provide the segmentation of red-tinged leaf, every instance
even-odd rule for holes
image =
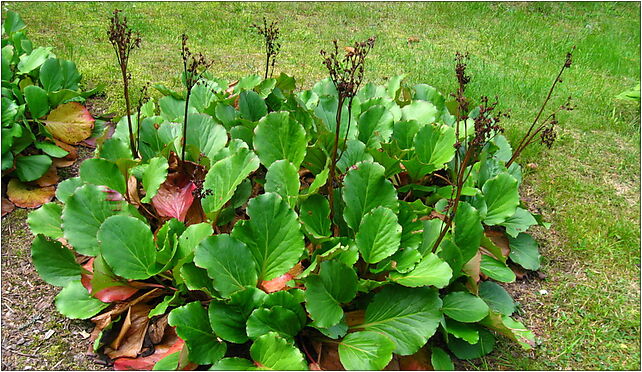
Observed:
[[[492,230],[487,230],[483,233],[498,247],[501,248],[502,253],[504,257],[508,257],[510,251],[508,238],[504,232]]]
[[[132,296],[140,290],[124,283],[114,282],[116,285],[104,288],[95,293],[94,294],[91,282],[93,278],[93,265],[95,258],[92,257],[86,264],[81,266],[90,273],[84,272],[81,275],[81,282],[86,289],[96,298],[106,303],[122,301],[129,299]]]
[[[160,216],[174,218],[184,222],[188,212],[194,200],[192,192],[196,189],[196,185],[192,182],[187,180],[176,172],[168,177],[160,187],[157,193],[152,199],[152,204]]]
[[[479,282],[480,278],[481,253],[477,251],[476,255],[463,266],[462,271],[470,276],[475,282]]]
[[[365,310],[356,310],[354,311],[346,312],[345,315],[346,322],[348,326],[352,326],[360,324],[363,324],[365,320]]]
[[[287,283],[303,271],[303,266],[299,263],[296,265],[285,274],[271,280],[267,281],[262,281],[259,287],[267,293],[271,293],[287,289],[290,287],[287,287]]]
[[[70,102],[59,106],[51,111],[44,122],[49,132],[56,138],[68,144],[76,144],[90,136],[94,126],[94,119],[86,108],[77,102]]]
[[[146,357],[132,358],[120,358],[114,361],[114,370],[152,370],[153,366],[160,360],[173,353],[181,351],[184,345],[184,341],[177,336],[173,328],[170,327],[171,332],[166,332],[169,334],[159,344],[155,345],[154,353]]]
[[[136,357],[141,350],[149,322],[148,314],[151,308],[148,304],[136,304],[130,308],[120,333],[111,345],[105,348],[105,354],[113,359],[123,357]]]
[[[46,203],[51,201],[55,194],[55,187],[53,186],[42,187],[42,188],[33,186],[23,183],[15,178],[9,181],[7,188],[7,195],[9,200],[19,207],[24,208],[37,208]]]
[[[7,214],[12,212],[15,208],[15,205],[9,200],[3,197],[2,198],[2,215],[3,217]]]
[[[52,165],[46,173],[40,178],[34,181],[34,183],[41,187],[44,187],[56,185],[58,183],[59,179],[56,166],[52,164]]]

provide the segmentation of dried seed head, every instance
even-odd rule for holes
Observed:
[[[365,67],[365,59],[374,46],[376,39],[375,37],[371,37],[361,42],[355,42],[353,46],[348,46],[343,48],[344,52],[342,57],[340,52],[337,40],[333,41],[334,50],[327,52],[321,49],[320,53],[323,58],[323,63],[326,67],[341,99],[354,97],[358,91],[364,77]]]

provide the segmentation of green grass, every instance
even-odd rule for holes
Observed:
[[[473,78],[468,91],[470,97],[499,96],[501,109],[512,109],[512,118],[505,122],[509,139],[518,140],[534,116],[563,60],[566,50],[576,44],[574,65],[567,73],[550,107],[558,106],[571,94],[578,109],[560,116],[562,131],[552,151],[535,144],[525,152],[519,162],[538,164],[526,177],[526,184],[543,202],[543,211],[553,223],[554,232],[539,232],[546,261],[547,280],[533,284],[547,290],[550,295],[537,297],[534,286],[525,298],[536,299],[522,306],[527,310],[524,321],[535,329],[543,344],[533,352],[525,352],[503,340],[493,355],[467,365],[472,368],[545,369],[640,369],[640,172],[640,108],[615,101],[612,97],[640,82],[640,3],[599,3],[161,3],[4,3],[6,8],[19,12],[28,26],[28,33],[36,45],[53,46],[58,56],[75,60],[88,85],[107,83],[106,98],[112,111],[123,114],[117,66],[106,35],[108,16],[115,6],[124,8],[132,26],[142,32],[142,48],[134,52],[130,60],[135,88],[148,81],[178,87],[180,33],[187,32],[193,51],[202,51],[214,60],[213,74],[231,80],[253,73],[261,74],[263,59],[259,39],[247,26],[263,17],[280,22],[283,49],[275,70],[295,76],[300,87],[307,88],[326,75],[318,50],[331,47],[331,39],[339,39],[344,45],[376,34],[377,44],[368,60],[366,80],[377,82],[404,72],[408,83],[429,83],[443,92],[454,91],[453,58],[455,50],[470,52],[469,71]],[[407,43],[409,36],[421,39],[418,43]]]

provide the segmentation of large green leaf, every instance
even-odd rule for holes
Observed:
[[[81,269],[80,265],[76,262],[73,252],[65,247],[58,241],[48,239],[42,235],[37,235],[33,241],[31,247],[31,253],[32,261],[38,273],[43,280],[52,285],[59,286],[65,286],[70,282],[76,280],[80,280]]]
[[[274,306],[270,308],[260,308],[253,311],[247,320],[246,331],[249,338],[254,339],[270,332],[276,332],[283,337],[292,338],[298,333],[301,328],[297,315],[292,311],[281,306]]]
[[[401,274],[397,272],[392,272],[388,277],[393,281],[406,287],[434,286],[438,288],[443,288],[448,285],[452,276],[452,270],[450,266],[434,254],[430,252],[413,270],[405,274]]]
[[[426,101],[421,101],[417,100],[406,106],[401,109],[402,113],[402,120],[415,120],[421,124],[430,124],[434,122],[436,118],[438,111],[434,104]]]
[[[74,319],[87,319],[95,315],[110,304],[104,303],[96,298],[91,296],[81,282],[79,278],[78,280],[69,281],[55,299],[55,305],[59,312],[69,318]]]
[[[418,132],[414,139],[415,152],[421,162],[430,166],[429,172],[443,168],[444,164],[452,160],[455,154],[455,150],[454,145],[456,141],[455,132],[453,128],[445,125],[424,125]]]
[[[511,260],[528,270],[537,270],[540,268],[541,260],[541,256],[538,249],[538,244],[529,234],[521,233],[515,238],[509,237],[510,254],[509,256]]]
[[[392,353],[395,349],[395,343],[387,336],[376,332],[368,331],[363,331],[349,334],[339,342],[338,350],[341,363],[347,370],[381,370],[392,360]]]
[[[482,273],[495,280],[508,283],[516,281],[515,273],[504,263],[488,255],[482,255],[481,260],[480,268]]]
[[[250,354],[259,369],[280,370],[308,370],[304,357],[297,347],[284,338],[280,337],[277,333],[271,332],[257,338],[250,349]]]
[[[200,243],[196,249],[194,259],[194,263],[198,266],[207,270],[210,277],[214,282],[213,286],[223,297],[227,297],[237,291],[242,290],[247,286],[255,286],[257,283],[257,276],[255,264],[252,254],[246,245],[242,242],[226,234],[222,234],[214,236],[208,237]]]
[[[102,255],[105,260],[113,269],[114,273],[128,279],[146,279],[159,272],[156,264],[157,254],[152,233],[149,226],[140,220],[133,217],[120,215],[110,217],[105,220],[98,231],[97,236],[100,246]]]
[[[248,359],[236,357],[227,357],[220,360],[211,366],[208,370],[217,371],[248,371],[259,370],[254,363]]]
[[[264,100],[254,91],[243,91],[239,96],[239,108],[242,118],[249,120],[254,122],[259,120],[267,114],[267,107]]]
[[[74,193],[76,189],[84,184],[80,177],[73,177],[63,181],[58,184],[56,191],[56,197],[59,201],[63,203],[67,203],[67,199]]]
[[[97,158],[92,158],[84,161],[80,167],[80,177],[84,182],[100,186],[106,186],[124,195],[126,192],[126,186],[124,177],[115,163],[108,160]]]
[[[452,292],[443,297],[443,305],[442,309],[445,314],[451,318],[460,322],[467,323],[473,323],[479,321],[488,315],[489,309],[488,305],[480,298],[469,293],[465,292]]]
[[[187,256],[191,253],[194,253],[196,248],[201,241],[212,234],[213,230],[210,224],[203,222],[204,223],[195,224],[188,226],[184,232],[180,235],[179,240],[179,250],[183,257]]]
[[[491,309],[505,315],[509,316],[514,312],[516,307],[514,301],[508,292],[498,284],[491,281],[484,281],[479,286],[479,295],[488,305]]]
[[[329,217],[330,211],[329,202],[326,197],[318,194],[313,194],[301,203],[300,208],[300,215],[299,217],[304,228],[307,233],[318,239],[328,237],[330,236],[330,221]]]
[[[384,207],[377,207],[364,215],[355,238],[357,246],[361,255],[365,262],[370,263],[376,263],[392,255],[399,249],[401,238],[402,227],[398,224],[396,215],[391,209]]]
[[[62,218],[64,229],[64,237],[74,248],[77,252],[84,255],[95,256],[99,253],[99,245],[96,236],[98,231],[102,224],[108,217],[121,213],[118,209],[122,207],[122,202],[107,201],[107,194],[94,185],[87,184],[76,189],[74,193],[67,200],[62,213]]]
[[[266,182],[264,186],[265,192],[274,192],[280,195],[283,199],[287,201],[290,207],[294,208],[297,198],[298,198],[300,185],[299,178],[298,169],[287,160],[283,159],[273,162],[269,167],[266,176]]]
[[[475,324],[467,323],[463,323],[452,319],[445,316],[441,324],[445,331],[453,336],[464,340],[471,344],[476,344],[479,340],[479,329]]]
[[[161,184],[166,181],[169,165],[167,161],[164,157],[155,157],[150,160],[143,174],[142,183],[146,192],[145,196],[141,201],[144,203],[149,203],[154,196],[156,195]]]
[[[201,306],[200,302],[196,301],[174,309],[170,314],[168,321],[171,326],[175,326],[177,335],[184,340],[189,351],[189,360],[198,364],[212,364],[218,361],[225,355],[226,349],[226,344],[218,340],[211,328],[206,310]]]
[[[384,287],[380,292],[376,294],[366,310],[364,324],[352,327],[363,329],[383,334],[389,337],[396,345],[394,352],[400,355],[411,355],[418,351],[436,331],[442,316],[441,308],[442,302],[436,289],[424,287],[420,288],[409,288],[394,285]]]
[[[358,139],[365,144],[369,148],[376,148],[380,142],[387,142],[389,141],[393,131],[393,116],[383,105],[376,105],[371,107],[360,115],[358,122],[358,128],[359,130]]]
[[[338,261],[322,261],[319,275],[311,275],[305,280],[306,288],[305,294],[306,302],[306,307],[310,316],[318,327],[329,328],[338,323],[343,318],[344,314],[341,304],[351,301],[356,295],[357,291],[358,277],[354,270],[346,265]]]
[[[384,176],[385,168],[377,163],[367,162],[361,162],[347,172],[344,180],[343,195],[342,195],[346,205],[343,215],[347,224],[353,231],[357,231],[364,215],[373,209],[380,206],[389,208],[394,212],[398,212],[398,202],[396,192],[394,187]]]
[[[521,322],[516,321],[508,316],[494,312],[490,312],[489,316],[482,320],[480,323],[488,328],[501,334],[519,343],[524,350],[529,350],[536,346],[536,342],[534,333],[526,328]]]
[[[18,13],[8,10],[6,13],[6,17],[3,23],[3,32],[9,35],[21,30],[25,28],[26,25]]]
[[[501,225],[506,227],[506,233],[512,237],[515,238],[521,233],[526,231],[530,226],[539,224],[538,223],[531,213],[524,209],[518,207],[516,210],[514,215],[506,219]]]
[[[465,202],[460,202],[457,211],[454,221],[455,224],[453,241],[461,251],[462,255],[462,259],[461,264],[462,266],[477,254],[483,233],[483,227],[477,210],[469,204]]]
[[[248,337],[246,331],[246,325],[247,317],[235,306],[219,302],[213,300],[210,304],[208,310],[210,325],[217,336],[229,342],[242,344],[248,341]]]
[[[43,176],[49,169],[52,163],[52,159],[46,155],[30,155],[28,156],[18,156],[15,160],[16,174],[20,180],[20,181],[27,182],[36,180]]]
[[[38,68],[48,59],[51,54],[52,47],[40,47],[35,49],[29,54],[25,54],[20,56],[20,60],[17,67],[19,72],[23,74],[26,74]]]
[[[204,189],[211,190],[211,195],[207,196],[201,201],[203,209],[207,215],[212,219],[220,210],[232,197],[238,185],[251,173],[259,167],[259,160],[253,151],[243,148],[239,148],[235,153],[215,163],[208,172],[205,178],[203,185]]]
[[[32,118],[36,119],[42,117],[48,113],[50,109],[47,93],[46,91],[39,87],[34,85],[30,85],[24,89],[24,94],[27,105],[31,114]]]
[[[186,146],[193,145],[204,155],[211,159],[215,156],[218,151],[225,147],[228,139],[226,131],[224,127],[216,123],[211,116],[204,114],[193,113],[188,115],[187,133]],[[199,159],[192,159],[196,161]]]
[[[272,112],[260,120],[258,125],[255,130],[255,136],[253,142],[262,164],[267,168],[275,161],[282,159],[288,159],[297,169],[305,158],[306,148],[306,134],[304,128],[287,112]]]
[[[28,214],[27,222],[31,230],[34,235],[40,234],[55,239],[63,237],[62,227],[61,229],[62,221],[61,217],[62,213],[62,209],[61,205],[52,202],[45,204],[40,208]]]
[[[518,184],[517,180],[512,176],[507,173],[502,173],[485,182],[482,189],[487,207],[486,215],[483,222],[488,225],[494,225],[502,223],[508,218],[513,216],[519,203]]]
[[[249,200],[246,213],[250,216],[249,220],[239,221],[234,227],[232,236],[244,242],[249,248],[256,262],[259,281],[270,280],[284,274],[298,262],[305,249],[303,236],[300,230],[300,225],[297,219],[297,215],[279,195],[274,193],[266,193]]]

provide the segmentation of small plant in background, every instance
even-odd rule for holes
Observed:
[[[249,26],[256,31],[261,36],[263,36],[265,44],[265,53],[266,57],[264,79],[267,79],[273,75],[276,58],[280,51],[281,45],[279,41],[280,32],[276,21],[272,21],[269,25],[265,17],[263,19],[263,26],[255,24]]]
[[[363,42],[355,42],[354,46],[345,48],[345,53],[340,53],[337,40],[333,40],[334,51],[327,52],[323,50],[320,52],[323,58],[323,63],[329,72],[330,78],[336,89],[338,94],[338,103],[336,117],[336,121],[334,143],[332,149],[330,171],[327,183],[328,192],[330,199],[330,218],[332,221],[334,214],[334,189],[336,166],[337,162],[343,154],[343,149],[341,155],[337,157],[341,130],[341,125],[343,106],[348,99],[348,114],[347,127],[345,131],[345,136],[343,140],[342,147],[344,150],[352,118],[352,103],[355,96],[359,90],[363,80],[365,68],[365,59],[375,43],[375,37],[371,37]]]
[[[102,86],[83,92],[79,86],[81,76],[74,62],[56,57],[51,47],[35,47],[27,36],[25,23],[17,13],[8,11],[2,27],[2,174],[8,199],[2,198],[2,216],[17,207],[36,208],[52,199],[59,179],[57,169],[71,166],[77,158],[77,145],[93,147],[94,139],[102,135],[106,122],[95,119],[82,104],[86,99],[102,90]]]
[[[140,47],[141,40],[139,34],[135,32],[128,26],[126,16],[120,16],[121,10],[115,9],[110,20],[110,27],[107,33],[110,41],[115,51],[120,69],[123,82],[123,95],[125,100],[127,121],[128,122],[129,142],[130,148],[134,157],[138,154],[131,118],[131,109],[129,91],[129,85],[131,81],[131,73],[128,72],[128,64],[131,51]]]

